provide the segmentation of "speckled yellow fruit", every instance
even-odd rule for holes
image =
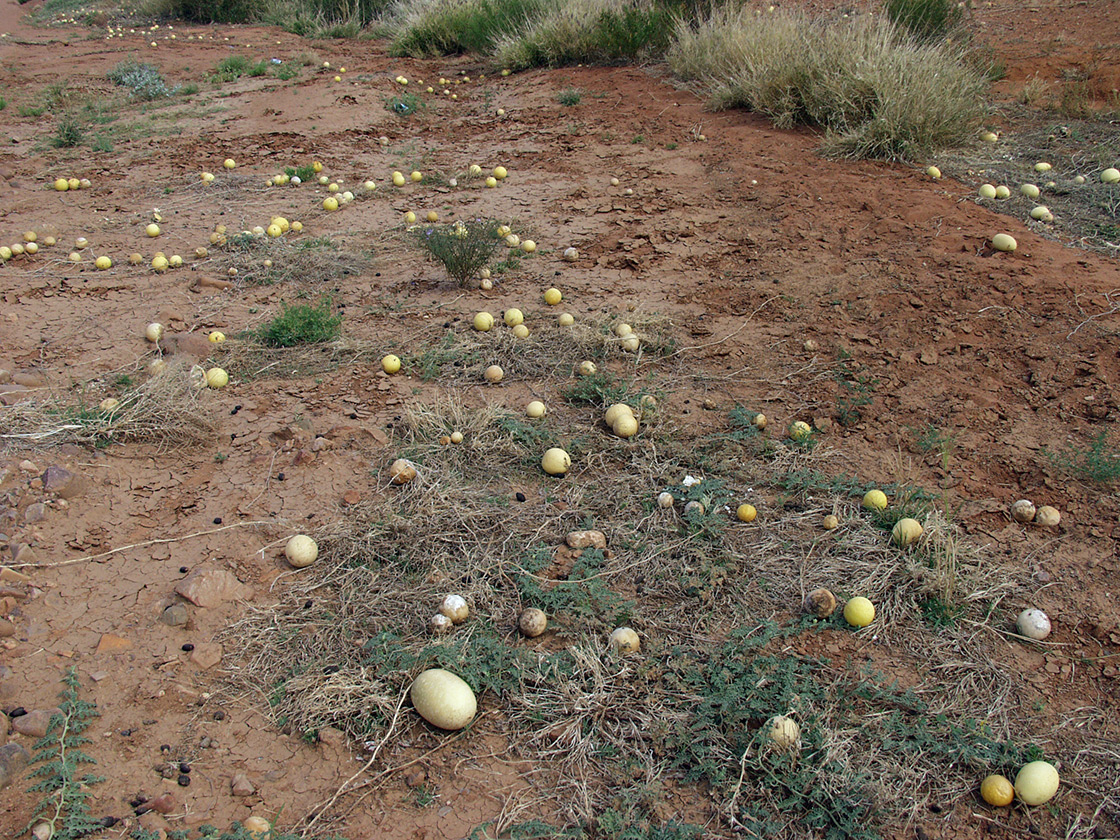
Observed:
[[[862,500],[862,507],[870,510],[881,511],[886,509],[888,502],[886,495],[883,491],[877,489],[873,489],[866,492]]]
[[[489,312],[481,311],[476,314],[473,319],[473,326],[475,330],[485,332],[490,331],[494,323],[494,318]]]
[[[446,670],[437,668],[423,671],[413,683],[410,689],[410,697],[417,712],[432,725],[447,730],[460,730],[473,720],[477,711],[477,702],[471,687],[458,676]]]
[[[415,183],[419,183],[423,178],[423,174],[419,171],[414,170],[410,174],[410,180]]]
[[[822,526],[827,530],[834,530],[839,527],[839,521],[838,517],[832,514],[830,514],[823,517]]]
[[[165,272],[169,266],[169,263],[166,257],[156,255],[151,262],[151,267],[157,272]]]
[[[754,521],[757,516],[757,511],[755,507],[748,503],[744,503],[739,505],[736,512],[737,517],[740,521],[748,523]]]
[[[152,238],[158,237],[160,235],[161,231],[160,227],[155,223],[151,223],[146,226],[145,231],[147,235]]]
[[[437,212],[433,210],[434,211],[430,211],[426,214],[426,218],[429,223],[435,223],[439,221],[439,216]]]
[[[227,372],[223,368],[215,367],[206,371],[205,376],[206,386],[212,389],[220,389],[225,387],[229,382],[229,377]]]
[[[512,330],[514,336],[520,339],[527,338],[530,334],[529,328],[524,324],[515,325]]]
[[[310,565],[318,558],[318,545],[309,535],[297,534],[289,539],[285,547],[285,555],[289,563],[296,568],[304,568]]]
[[[1017,248],[1017,242],[1011,235],[1004,233],[1000,233],[993,236],[991,242],[993,248],[998,251],[1007,252],[1014,252]]]
[[[228,158],[223,161],[223,165],[227,170],[231,170],[236,167],[236,163],[232,158]]]
[[[558,305],[562,300],[562,294],[559,289],[552,287],[545,291],[543,298],[548,305]]]
[[[870,600],[862,596],[858,596],[847,600],[843,612],[844,619],[853,627],[862,628],[871,624],[875,617],[875,608]]]
[[[488,367],[484,372],[484,378],[492,384],[496,384],[502,381],[504,377],[504,371],[500,366],[495,364]]]
[[[915,519],[907,517],[899,520],[893,527],[891,537],[893,543],[898,546],[905,548],[917,542],[924,532],[923,526]]]
[[[984,184],[979,187],[978,193],[982,198],[991,199],[996,198],[996,187],[990,184]]]
[[[508,174],[507,170],[504,166],[500,166],[500,165],[495,167],[493,171],[493,175],[496,179],[501,180],[505,179]]]
[[[524,240],[521,244],[521,250],[526,253],[532,253],[536,251],[537,247],[535,241],[531,240]]]
[[[524,313],[519,308],[508,308],[503,314],[503,320],[507,326],[514,327],[524,322]]]
[[[384,372],[388,374],[394,374],[400,371],[401,367],[401,361],[398,356],[391,354],[386,354],[381,360],[381,366]]]
[[[1010,781],[1004,776],[997,774],[991,774],[984,779],[980,787],[980,793],[985,802],[996,807],[1003,807],[1011,804],[1014,798],[1014,789]]]
[[[112,267],[112,260],[107,256],[101,255],[95,261],[95,266],[101,270],[106,270]]]
[[[619,627],[612,632],[609,641],[611,648],[619,654],[625,654],[637,652],[640,648],[640,639],[637,633],[632,628],[626,627]]]
[[[802,442],[808,439],[812,433],[812,428],[805,421],[794,421],[789,428],[789,437],[795,441]]]
[[[497,179],[492,176],[488,176],[485,180],[485,186],[488,188],[495,188],[498,182]]]
[[[67,191],[69,187],[68,184],[68,179],[62,178],[57,178],[54,183],[53,186],[56,191]]]
[[[402,173],[398,171],[394,171],[391,176],[393,184],[398,187],[403,187],[407,182],[406,177]]]
[[[544,403],[537,400],[535,400],[528,403],[526,407],[526,415],[531,418],[536,419],[545,415],[547,409]]]
[[[541,463],[542,468],[548,475],[561,476],[567,473],[571,465],[571,459],[569,454],[562,448],[555,447],[549,449],[544,453]]]
[[[1017,775],[1014,786],[1015,793],[1021,801],[1028,805],[1034,806],[1041,805],[1049,801],[1057,792],[1060,782],[1059,774],[1053,765],[1045,761],[1033,761],[1023,766]]]
[[[339,207],[338,199],[332,196],[328,196],[323,202],[323,209],[329,212],[337,211]]]
[[[570,313],[562,313],[558,319],[558,324],[561,326],[572,326],[574,323],[574,316]]]

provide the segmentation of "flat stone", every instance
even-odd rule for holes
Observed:
[[[190,656],[190,661],[203,670],[207,670],[217,665],[221,662],[223,655],[223,649],[221,645],[216,643],[198,643],[195,647]]]
[[[37,475],[40,473],[40,469],[34,462],[25,459],[20,462],[19,469],[24,472]]]
[[[96,652],[100,654],[105,653],[113,653],[122,651],[132,647],[132,642],[124,637],[112,634],[103,634],[100,639],[97,647]]]
[[[181,627],[186,625],[189,620],[189,611],[185,605],[180,603],[176,603],[170,605],[163,610],[159,619],[163,624],[174,627]]]
[[[173,355],[177,354],[189,356],[199,360],[208,358],[214,350],[214,344],[209,341],[207,336],[194,332],[188,333],[165,334],[161,340],[160,344],[166,354]]]
[[[24,544],[17,544],[12,548],[13,556],[13,562],[15,565],[32,564],[37,564],[39,560],[35,551],[30,545]]]
[[[42,372],[31,372],[25,371],[12,374],[11,381],[16,384],[29,388],[39,388],[45,386],[47,382],[46,377]]]
[[[5,638],[14,636],[16,633],[16,627],[8,618],[0,618],[0,638]]]
[[[70,499],[82,494],[85,489],[85,483],[80,476],[58,465],[50,465],[43,474],[44,489],[64,499]]]
[[[166,815],[175,810],[177,804],[173,795],[169,791],[146,803],[150,808],[158,813]]]
[[[255,786],[251,782],[246,774],[240,773],[233,776],[231,780],[231,792],[234,797],[244,797],[252,795],[256,792]]]
[[[588,548],[605,549],[607,544],[605,534],[597,530],[585,530],[583,531],[575,531],[568,533],[565,539],[566,544],[571,548],[576,549],[584,549]]]
[[[31,581],[31,577],[27,575],[6,566],[0,566],[0,582],[5,582],[14,583],[19,582],[26,583]]]
[[[192,573],[177,584],[175,591],[192,603],[203,608],[214,608],[229,600],[247,600],[252,597],[253,588],[242,583],[231,572],[224,570],[199,570]]]
[[[22,772],[31,759],[30,753],[23,745],[12,743],[0,747],[0,789],[7,787],[22,776]]]
[[[43,709],[30,711],[26,714],[12,720],[12,728],[16,733],[30,737],[39,738],[43,737],[47,732],[51,717],[58,712],[58,709]]]
[[[23,519],[25,523],[30,524],[37,523],[43,521],[46,517],[47,507],[42,503],[35,503],[28,506],[23,513]]]

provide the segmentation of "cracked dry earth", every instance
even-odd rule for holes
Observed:
[[[1120,503],[1113,489],[1064,476],[1044,454],[1112,430],[1119,397],[1115,259],[1061,245],[973,201],[974,184],[929,181],[911,167],[820,159],[810,132],[776,130],[758,116],[713,112],[654,68],[571,68],[498,77],[467,57],[428,62],[389,59],[382,42],[309,42],[269,28],[182,25],[105,40],[99,28],[31,26],[22,16],[35,7],[2,0],[0,53],[8,105],[0,117],[0,241],[17,241],[26,229],[57,237],[59,245],[0,267],[0,360],[5,404],[71,392],[75,383],[143,373],[153,353],[142,332],[154,320],[175,334],[239,333],[262,324],[298,288],[228,282],[220,256],[163,275],[149,272],[143,228],[158,207],[166,252],[192,254],[217,223],[237,230],[278,214],[303,220],[307,237],[328,235],[351,250],[373,250],[373,263],[329,288],[345,311],[345,334],[408,350],[449,328],[466,331],[473,311],[519,305],[543,321],[542,289],[557,283],[575,315],[631,311],[667,315],[684,353],[668,401],[686,424],[714,429],[736,401],[778,418],[811,418],[835,454],[835,471],[938,488],[970,539],[1012,567],[1056,624],[1051,646],[1006,645],[1007,669],[1021,673],[1019,704],[1039,706],[1039,731],[1051,731],[1090,708],[1099,736],[1119,741],[1120,614],[1116,610]],[[6,439],[0,471],[0,524],[9,568],[0,582],[0,706],[42,711],[55,705],[62,672],[73,666],[99,710],[90,751],[107,780],[94,791],[93,813],[133,818],[130,799],[171,793],[167,811],[138,818],[152,829],[224,825],[256,813],[292,825],[361,767],[365,748],[327,729],[313,747],[267,718],[267,698],[223,695],[223,674],[238,658],[216,639],[247,610],[268,609],[287,583],[281,548],[288,534],[328,524],[352,505],[388,493],[382,478],[406,404],[438,393],[435,384],[385,375],[366,363],[248,379],[198,396],[217,424],[213,440],[183,448],[121,443],[100,448]],[[460,748],[451,745],[383,781],[338,827],[349,837],[460,838],[530,791],[527,763],[507,754],[499,721]],[[456,288],[387,235],[406,209],[517,219],[533,231],[543,253],[488,291]],[[1007,96],[1038,60],[1040,32],[1051,33],[1046,68],[1096,62],[1113,73],[1120,33],[1111,3],[1093,0],[1068,11],[1057,4],[1001,1],[976,8],[978,30],[1008,62]],[[76,97],[110,100],[119,112],[111,152],[51,149],[52,117],[19,116],[16,107],[62,79]],[[265,177],[314,158],[350,185],[372,176],[383,185],[378,197],[327,214],[318,189],[264,189]],[[129,55],[157,63],[168,80],[199,85],[199,93],[153,109],[123,100],[105,74]],[[413,159],[450,172],[474,162],[508,165],[511,177],[496,190],[385,186],[389,173]],[[291,62],[309,52],[348,70],[340,82],[312,65],[288,83],[269,76],[213,85],[206,73],[234,51]],[[418,79],[465,72],[476,80],[409,122],[383,108],[398,74]],[[845,427],[835,415],[840,390],[832,370],[842,352],[876,379],[873,404],[861,420]],[[1027,822],[1007,828],[970,818],[970,803],[953,803],[921,821],[924,837],[1021,837]],[[0,833],[23,833],[34,801],[21,778],[0,793]],[[1007,517],[1009,503],[1024,496],[1058,507],[1064,519],[1056,529],[1023,528]],[[540,384],[525,378],[486,391],[462,385],[464,400],[520,406]],[[382,756],[386,767],[405,765],[438,743],[418,722]],[[704,821],[703,794],[669,788],[661,817]],[[955,444],[949,461],[916,447],[914,430],[932,426],[949,431]],[[239,162],[223,190],[204,190],[197,173],[219,170],[226,156]],[[55,194],[45,184],[71,175],[92,180],[90,189]],[[999,230],[1019,239],[1015,254],[993,253],[986,243]],[[409,789],[422,781],[439,792],[434,805],[418,807]],[[65,258],[79,235],[92,243],[81,264]],[[561,107],[555,95],[568,87],[584,92],[579,106]],[[1074,785],[1062,807],[1093,813]],[[111,254],[114,268],[97,272],[91,258]],[[189,788],[178,785],[180,760],[191,765]],[[14,730],[3,739],[29,747],[34,738]],[[559,259],[569,244],[582,252],[573,265]]]

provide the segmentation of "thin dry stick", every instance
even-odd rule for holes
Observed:
[[[754,316],[773,301],[777,299],[777,295],[761,303],[743,322],[737,329],[723,337],[703,344],[680,348],[667,356],[667,358],[696,350],[702,349],[720,344],[729,340],[739,334],[753,320]]]
[[[96,561],[128,550],[162,544],[168,544],[208,535],[235,528],[263,525],[274,525],[278,523],[274,520],[260,520],[256,521],[235,523],[172,538],[160,538],[118,547],[102,553],[49,563],[25,563],[13,564],[8,568],[50,568],[75,564],[88,561]]]
[[[375,747],[366,763],[339,787],[329,799],[314,809],[315,815],[300,832],[300,837],[307,837],[311,831],[328,809],[332,807],[344,793],[348,792],[349,787],[355,780],[369,769],[377,759],[382,749],[395,732],[403,704],[408,693],[407,687],[402,690],[393,716],[383,738]]]

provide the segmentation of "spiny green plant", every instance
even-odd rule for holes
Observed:
[[[580,90],[568,88],[558,93],[555,100],[562,106],[569,107],[579,104],[582,98]]]
[[[39,781],[30,788],[30,792],[44,794],[33,812],[30,827],[42,823],[49,827],[51,840],[73,840],[103,829],[103,825],[92,817],[89,807],[90,786],[103,781],[102,777],[81,772],[84,765],[96,764],[95,760],[81,749],[92,741],[82,734],[98,715],[95,704],[81,698],[79,691],[81,685],[75,668],[70,668],[62,679],[65,688],[61,694],[60,712],[51,717],[46,734],[34,744],[33,769],[29,775]]]
[[[561,389],[560,394],[563,400],[573,405],[584,404],[604,408],[616,403],[624,402],[629,392],[628,386],[620,382],[608,371],[598,370],[593,374],[578,376],[571,385]]]
[[[446,225],[423,225],[409,229],[410,242],[444,265],[450,277],[461,284],[473,277],[486,266],[501,243],[496,231],[497,223],[490,219],[478,218]]]
[[[601,549],[585,549],[575,561],[565,579],[544,584],[539,574],[552,562],[551,550],[542,547],[529,552],[521,562],[525,572],[517,576],[517,585],[525,604],[539,608],[549,615],[581,619],[607,628],[625,624],[631,615],[635,605],[610,589],[600,574],[605,557]]]
[[[285,174],[289,177],[299,177],[302,182],[310,182],[314,180],[317,174],[313,166],[309,164],[305,164],[298,167],[285,167]]]
[[[1071,444],[1064,449],[1056,452],[1043,448],[1043,452],[1056,467],[1075,476],[1098,484],[1114,484],[1120,477],[1120,451],[1110,438],[1108,430],[1103,430],[1083,446]]]
[[[283,302],[281,313],[260,327],[257,333],[259,340],[267,346],[280,348],[327,342],[336,338],[341,332],[342,316],[333,314],[330,298],[323,298],[317,306],[302,304],[293,306]]]
[[[842,347],[838,353],[838,360],[832,376],[839,386],[837,397],[837,419],[843,426],[851,426],[862,420],[862,410],[873,403],[874,389],[879,380],[872,377],[867,367],[854,361],[850,353]]]

